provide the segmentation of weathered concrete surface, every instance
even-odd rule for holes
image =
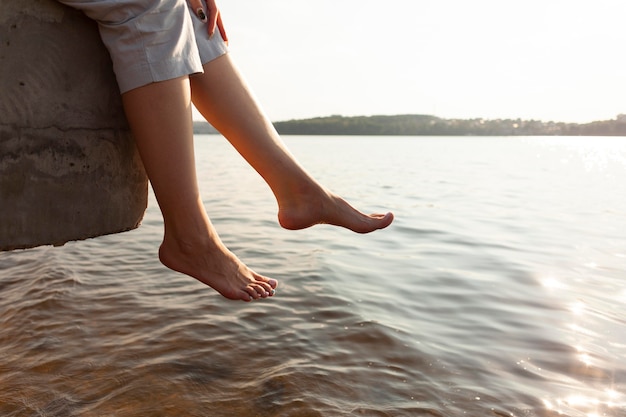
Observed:
[[[50,244],[59,245],[71,240],[76,240],[133,229],[139,225],[147,204],[147,180],[124,116],[109,56],[99,38],[96,25],[80,13],[51,0],[0,0],[0,251]]]

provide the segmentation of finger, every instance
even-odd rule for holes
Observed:
[[[196,12],[198,17],[199,17],[202,22],[206,23],[207,21],[207,17],[203,9],[202,8],[198,8]]]
[[[221,13],[218,13],[217,20],[217,25],[220,32],[220,34],[225,43],[228,45],[228,37],[225,30],[222,20]]]
[[[213,8],[209,7],[208,24],[208,31],[209,37],[212,37],[215,31],[215,30],[219,16],[219,11],[217,8]]]
[[[196,14],[196,15],[201,21],[206,22],[207,20],[206,12],[205,11],[202,3],[201,0],[189,0],[189,3],[191,8]]]

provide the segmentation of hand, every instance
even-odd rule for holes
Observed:
[[[221,14],[216,4],[215,0],[206,0],[208,12],[208,17],[205,11],[201,0],[188,0],[193,11],[196,11],[197,16],[203,21],[208,23],[208,32],[210,37],[212,37],[217,27],[224,41],[228,44],[228,38],[225,31],[221,17]]]

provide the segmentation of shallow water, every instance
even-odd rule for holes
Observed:
[[[0,254],[0,416],[292,416],[625,416],[626,410],[626,197],[622,180],[626,177],[626,138],[506,138],[286,137],[289,148],[320,181],[370,212],[393,210],[397,219],[389,229],[364,236],[324,226],[296,232],[281,230],[275,220],[275,203],[268,188],[220,136],[199,136],[196,150],[205,205],[226,244],[256,271],[282,281],[275,298],[253,303],[229,302],[194,280],[165,269],[155,259],[163,225],[153,200],[140,230],[49,248]]]

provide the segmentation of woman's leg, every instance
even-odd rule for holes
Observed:
[[[288,229],[302,229],[316,224],[325,223],[345,227],[356,232],[365,233],[386,227],[393,221],[393,213],[366,215],[356,210],[341,198],[331,193],[319,184],[301,167],[284,146],[273,126],[260,108],[228,54],[204,64],[204,73],[191,77],[192,100],[197,108],[207,120],[226,137],[237,150],[266,181],[277,199],[279,208],[278,219],[281,225]]]
[[[278,282],[257,274],[246,266],[224,246],[205,212],[198,190],[194,154],[189,78],[185,77],[151,84],[126,92],[122,96],[125,110],[143,162],[163,215],[165,227],[164,239],[158,254],[163,264],[174,270],[189,275],[210,286],[227,298],[247,301],[272,295]]]

